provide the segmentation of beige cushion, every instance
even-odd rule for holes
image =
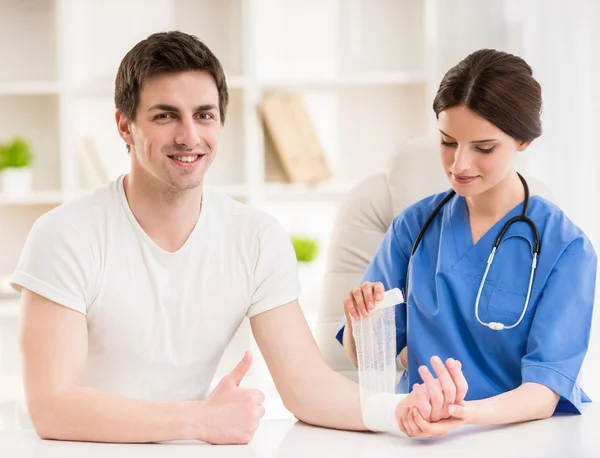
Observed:
[[[423,198],[449,189],[450,185],[440,163],[438,139],[430,138],[419,138],[403,144],[388,162],[387,170],[369,177],[355,185],[349,192],[336,216],[327,257],[320,310],[315,332],[318,345],[327,363],[335,370],[356,379],[356,370],[335,338],[343,313],[343,296],[360,283],[368,265],[395,215],[411,204]],[[535,179],[525,176],[532,192],[552,200],[548,189]]]

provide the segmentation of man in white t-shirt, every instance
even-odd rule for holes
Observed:
[[[125,56],[118,70],[115,87],[116,124],[131,156],[131,173],[91,193],[42,215],[32,228],[11,283],[22,295],[22,320],[21,337],[26,405],[21,420],[31,423],[41,438],[109,442],[146,442],[195,438],[212,443],[246,443],[251,439],[264,412],[262,392],[238,387],[252,361],[249,352],[210,394],[208,390],[222,354],[245,316],[249,317],[255,337],[286,407],[299,419],[312,424],[341,429],[365,430],[357,384],[330,369],[323,361],[298,304],[299,285],[295,255],[287,234],[271,216],[232,200],[203,184],[206,171],[214,160],[229,100],[224,72],[215,56],[196,38],[179,32],[157,33],[140,42]],[[433,401],[433,388],[393,399],[391,421],[395,428],[412,405],[424,413],[444,409],[465,397],[466,386],[460,367],[440,374],[438,399],[443,391],[444,406]]]

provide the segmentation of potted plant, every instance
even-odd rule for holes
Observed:
[[[320,300],[324,271],[324,265],[323,260],[318,258],[320,250],[319,245],[319,241],[315,238],[298,235],[291,235],[291,239],[298,263],[298,271],[301,287],[300,303],[304,312],[313,317],[317,313]]]
[[[20,195],[30,193],[32,189],[32,171],[31,166],[32,155],[29,143],[24,138],[15,138],[10,142],[0,146],[0,167],[1,189],[2,193],[16,195]]]
[[[294,248],[297,260],[301,263],[308,263],[312,262],[318,253],[318,243],[316,239],[309,238],[301,236],[290,236]]]

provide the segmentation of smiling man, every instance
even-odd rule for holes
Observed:
[[[211,443],[246,443],[251,439],[264,412],[262,392],[238,387],[251,364],[250,353],[208,394],[209,386],[223,353],[243,319],[249,316],[253,333],[287,408],[305,422],[335,428],[365,430],[357,384],[330,369],[321,357],[298,304],[299,285],[295,255],[287,234],[271,216],[234,201],[204,184],[205,175],[216,155],[229,100],[224,72],[217,58],[195,37],[178,32],[156,33],[136,45],[124,58],[118,70],[115,87],[116,125],[131,157],[131,172],[75,202],[70,202],[40,217],[31,231],[11,283],[22,293],[21,343],[27,408],[22,410],[22,421],[31,423],[42,438],[114,442],[146,442],[196,438]],[[374,410],[384,419],[370,430],[397,430],[401,412],[415,405],[426,416],[432,407],[424,394],[393,396]],[[446,406],[463,399],[467,387],[459,366],[454,366],[445,380]],[[443,365],[438,370],[448,375]]]

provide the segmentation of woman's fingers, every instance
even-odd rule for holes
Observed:
[[[468,391],[468,384],[464,375],[462,371],[462,366],[460,362],[451,358],[447,360],[446,365],[456,388],[456,395],[455,404],[460,404],[463,402],[466,395]]]
[[[455,383],[443,362],[438,356],[433,356],[430,361],[435,372],[441,385],[441,389],[444,397],[444,406],[446,407],[455,403],[457,389],[456,388]]]
[[[382,282],[376,282],[373,284],[373,288],[374,300],[377,301],[382,301],[385,290],[384,286]]]
[[[419,373],[427,389],[431,406],[431,418],[433,422],[440,418],[442,409],[444,404],[444,396],[440,386],[426,366],[419,366]]]
[[[346,315],[350,317],[355,320],[357,320],[360,318],[360,314],[357,309],[356,306],[353,294],[350,292],[345,296],[344,301],[344,308]]]
[[[374,285],[370,283],[366,282],[361,286],[363,300],[365,305],[366,312],[367,312],[373,309],[375,304],[374,295]]]

